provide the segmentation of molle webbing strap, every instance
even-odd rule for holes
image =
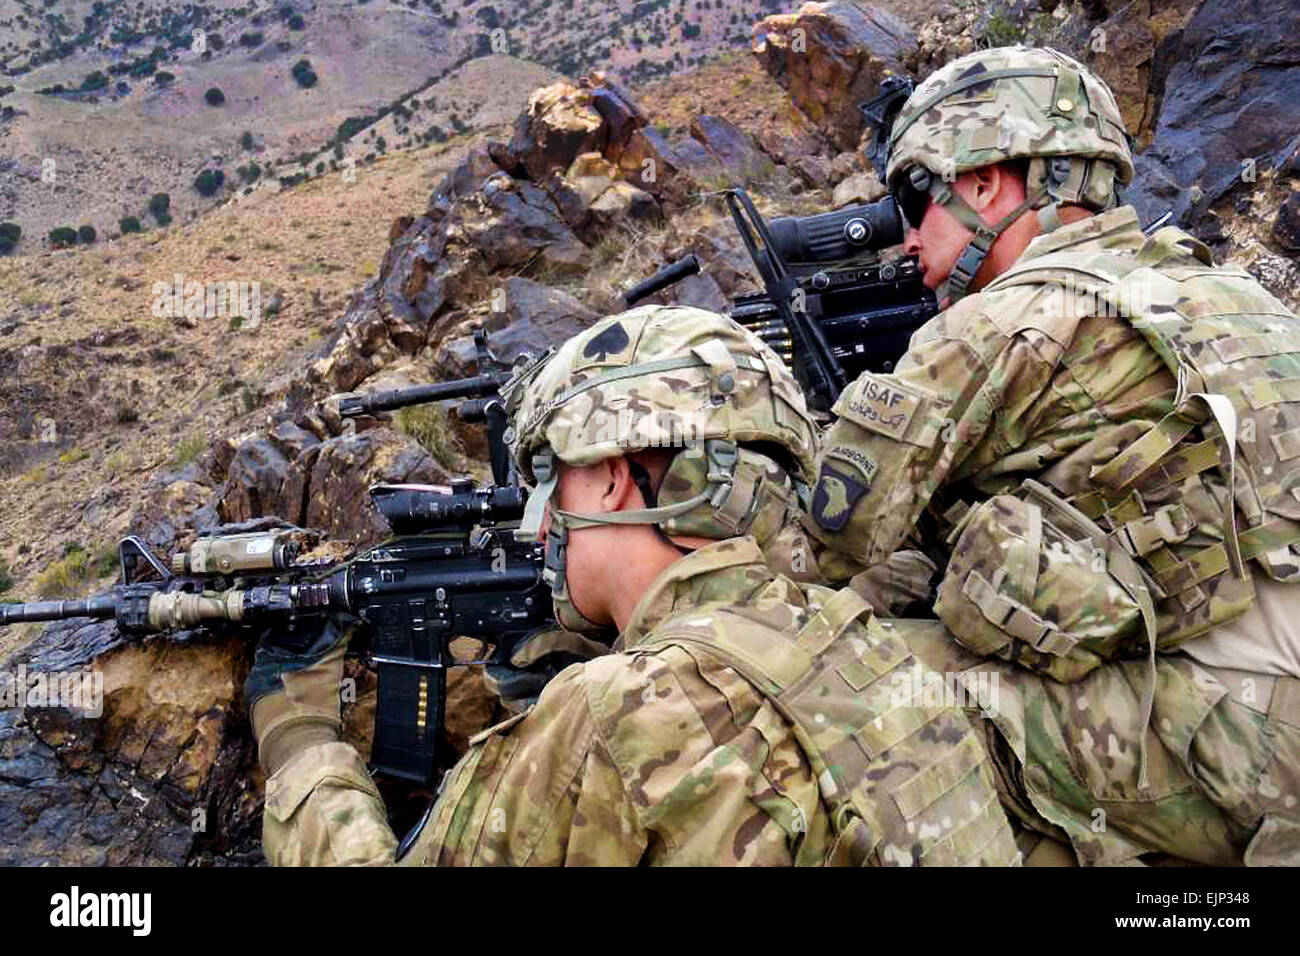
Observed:
[[[1148,237],[1134,259],[1135,268],[1154,266],[1171,257],[1193,255],[1204,264],[1209,265],[1213,263],[1213,256],[1208,246],[1174,226],[1164,226]]]
[[[1154,556],[1149,557],[1154,570],[1153,579],[1167,595],[1177,594],[1228,570],[1232,565],[1231,553],[1223,544],[1215,543],[1199,550],[1182,561],[1166,558],[1162,560]],[[1238,536],[1240,560],[1247,561],[1266,553],[1288,547],[1291,543],[1300,542],[1300,522],[1279,518],[1265,524],[1242,531]]]
[[[1057,520],[1057,525],[1073,531],[1079,539],[1091,540],[1094,546],[1104,550],[1107,570],[1137,605],[1141,613],[1148,646],[1148,663],[1149,677],[1142,701],[1143,729],[1139,746],[1139,787],[1146,787],[1148,782],[1148,729],[1153,712],[1157,678],[1156,661],[1158,622],[1154,602],[1141,569],[1115,536],[1108,534],[1087,515],[1059,496],[1050,488],[1032,479],[1026,479],[1022,484],[1020,494],[1050,511]]]
[[[988,861],[1010,862],[1016,853],[1009,840],[998,842],[1007,833],[993,789],[984,784],[982,745],[960,713],[944,704],[926,705],[910,691],[906,702],[894,702],[898,683],[889,676],[902,673],[914,659],[905,643],[889,634],[888,625],[870,618],[870,605],[852,590],[835,591],[821,606],[809,605],[811,616],[795,635],[747,625],[736,637],[725,621],[736,612],[714,612],[721,620],[690,628],[689,620],[636,646],[637,652],[673,645],[701,651],[733,668],[762,693],[787,723],[809,763],[837,839],[822,862],[861,865],[874,861],[897,862],[898,847],[909,846],[929,865],[954,865]],[[844,633],[859,618],[866,627],[867,637]]]
[[[962,593],[978,607],[982,615],[1000,631],[1032,646],[1037,650],[1057,656],[1064,656],[1077,644],[1078,639],[1061,630],[1054,624],[1040,617],[1023,604],[998,591],[996,584],[991,583],[975,570],[970,570],[962,586]]]

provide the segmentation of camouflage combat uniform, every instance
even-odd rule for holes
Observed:
[[[564,670],[545,688],[535,709],[483,732],[446,780],[431,818],[403,865],[775,865],[863,862],[910,865],[1012,864],[1017,850],[994,791],[980,741],[960,710],[899,697],[897,675],[911,673],[913,658],[851,593],[798,585],[768,570],[752,537],[716,542],[672,564],[642,598],[614,653]],[[263,846],[274,864],[390,864],[397,844],[359,754],[343,743],[330,743],[302,752],[269,782]],[[826,793],[857,773],[860,791],[838,809],[840,820],[863,816],[837,840]],[[811,733],[836,765],[815,767],[798,739]],[[746,660],[728,660],[724,648],[742,648]],[[758,687],[741,670],[775,682]]]
[[[1115,865],[1154,852],[1211,865],[1296,865],[1296,796],[1300,791],[1300,726],[1267,716],[1278,685],[1256,674],[1258,698],[1245,703],[1240,687],[1217,678],[1184,654],[1159,655],[1153,710],[1147,718],[1142,694],[1148,678],[1146,661],[1134,660],[1106,664],[1068,685],[1011,663],[982,657],[956,644],[938,621],[893,621],[893,633],[936,675],[962,675],[954,683],[997,680],[985,711],[992,719],[971,719],[984,734],[1006,809],[1027,828],[1069,844],[1083,865]],[[1149,733],[1147,787],[1138,787],[1139,739]]]
[[[1214,264],[1205,246],[1172,226],[1144,236],[1133,208],[1113,205],[1112,182],[1127,182],[1133,172],[1110,92],[1079,64],[1051,51],[1008,48],[961,57],[919,86],[894,129],[888,176],[892,187],[921,184],[933,202],[955,202],[938,174],[1031,157],[1023,212],[1036,208],[1042,228],[1014,264],[974,295],[964,292],[1004,222],[982,231],[958,215],[977,235],[957,262],[956,302],[916,333],[893,375],[864,374],[842,393],[821,448],[810,528],[828,545],[869,566],[888,559],[922,518],[935,521],[930,543],[947,559],[935,611],[964,647],[1048,676],[1050,681],[1009,670],[1030,720],[1022,725],[997,724],[1030,778],[1060,780],[1098,768],[1088,800],[1108,793],[1134,811],[1133,830],[1156,844],[1178,843],[1192,859],[1238,857],[1253,833],[1252,862],[1300,862],[1297,769],[1300,765],[1300,623],[1282,609],[1300,600],[1300,321],[1243,270]],[[1196,787],[1205,813],[1230,819],[1200,832],[1178,803],[1161,803],[1161,792]],[[1064,226],[1048,202],[1047,176],[1055,203],[1090,206],[1093,216]],[[1071,785],[1057,795],[1077,813],[1086,787]],[[1113,847],[1082,856],[1112,860],[1126,851]],[[1100,735],[1095,714],[1108,715]]]
[[[612,653],[570,666],[545,685],[534,708],[484,732],[447,777],[429,823],[403,862],[438,864],[689,864],[1012,865],[1020,859],[982,744],[961,709],[919,701],[895,676],[910,673],[913,657],[854,591],[800,585],[768,568],[761,548],[781,535],[798,491],[810,478],[817,432],[793,377],[761,340],[726,317],[690,308],[649,306],[606,318],[517,374],[503,391],[513,425],[505,437],[522,475],[534,484],[517,536],[529,540],[547,523],[545,570],[558,623],[581,634],[602,629],[571,600],[568,534],[602,524],[654,525],[667,542],[712,540],[667,564],[637,600]],[[360,756],[319,729],[269,782],[263,843],[275,863],[392,863],[397,847]],[[646,507],[585,514],[559,507],[560,463],[572,468],[624,457]],[[300,676],[290,672],[262,706],[263,726],[293,726]],[[657,487],[628,451],[672,448]],[[587,581],[611,589],[617,584],[594,575]]]

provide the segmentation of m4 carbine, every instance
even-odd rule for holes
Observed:
[[[267,527],[203,537],[165,564],[136,536],[120,542],[121,583],[108,592],[88,599],[0,605],[0,624],[84,617],[115,620],[122,633],[133,636],[203,627],[240,632],[254,639],[263,634],[287,650],[300,651],[313,640],[308,618],[344,611],[362,622],[349,650],[362,653],[377,670],[378,683],[371,765],[376,772],[425,786],[433,784],[441,756],[447,667],[456,665],[448,646],[453,637],[476,637],[494,645],[492,662],[507,663],[518,640],[553,621],[549,585],[544,582],[542,545],[515,541],[513,531],[522,515],[527,494],[515,477],[502,437],[506,418],[498,392],[509,373],[489,370],[485,336],[477,335],[480,374],[473,378],[386,393],[341,397],[340,413],[351,416],[442,399],[461,398],[460,417],[486,423],[495,483],[478,489],[471,478],[454,479],[450,486],[376,484],[369,493],[395,536],[342,563],[298,560],[300,548],[310,533],[295,528]]]

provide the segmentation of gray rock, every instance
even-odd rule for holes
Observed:
[[[1136,160],[1137,177],[1127,196],[1146,221],[1172,208],[1177,224],[1194,227],[1207,210],[1233,188],[1255,188],[1243,179],[1243,161],[1253,160],[1258,170],[1286,162],[1296,144],[1300,115],[1300,6],[1292,0],[1206,0],[1183,32],[1177,58],[1165,84],[1164,99],[1152,146]]]

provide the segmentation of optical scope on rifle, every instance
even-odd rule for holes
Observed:
[[[266,639],[290,651],[303,651],[316,632],[306,619],[341,611],[361,620],[349,650],[364,655],[377,671],[378,685],[371,763],[376,773],[431,786],[441,757],[447,667],[456,665],[448,646],[453,637],[475,637],[494,645],[493,662],[507,663],[518,639],[552,622],[550,585],[544,582],[541,544],[516,542],[513,532],[523,514],[526,495],[515,476],[504,446],[505,415],[498,390],[509,376],[488,352],[483,333],[476,335],[480,374],[469,379],[369,395],[345,396],[338,402],[343,416],[369,414],[434,400],[461,398],[460,417],[486,424],[495,483],[479,489],[470,477],[454,479],[449,487],[408,484],[375,484],[369,494],[395,536],[342,563],[307,559],[303,547],[316,535],[272,519],[259,519],[202,537],[164,563],[136,536],[125,537],[118,546],[122,581],[108,592],[84,599],[0,605],[0,625],[84,617],[112,621],[129,637],[208,626]]]

